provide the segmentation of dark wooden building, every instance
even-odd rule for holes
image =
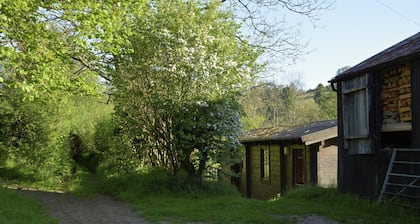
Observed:
[[[241,150],[243,157],[243,161],[240,178],[238,181],[238,186],[242,195],[249,197],[264,199],[271,198],[284,193],[292,187],[310,184],[325,186],[336,186],[337,180],[337,129],[336,120],[314,122],[303,126],[291,128],[278,127],[270,128],[256,129],[246,132],[241,136],[240,140],[244,147]]]
[[[338,189],[343,192],[348,192],[375,198],[379,196],[388,169],[392,148],[420,148],[420,32],[400,42],[347,70],[330,81],[333,86],[337,91],[338,103],[338,125],[339,147]],[[411,160],[418,159],[418,153],[408,151],[407,157]],[[407,171],[417,169],[408,165],[405,169]]]

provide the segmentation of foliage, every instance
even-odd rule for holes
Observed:
[[[337,117],[337,97],[336,93],[332,90],[331,86],[325,86],[325,87],[321,84],[319,84],[313,92],[314,92],[314,98],[315,102],[319,105],[320,108],[323,113],[322,116],[323,119],[336,119]]]
[[[16,167],[29,174],[36,174],[37,178],[42,179],[47,182],[50,178],[54,179],[67,174],[70,166],[68,151],[65,150],[65,145],[60,135],[56,133],[61,129],[55,129],[54,124],[54,117],[50,112],[58,105],[52,102],[48,103],[36,100],[31,102],[24,103],[18,99],[10,98],[6,101],[2,102],[3,106],[0,110],[0,119],[3,127],[0,136],[0,145],[3,159],[0,162],[0,167]]]
[[[244,114],[241,118],[244,125],[244,130],[256,128],[276,126],[284,126],[289,127],[320,120],[336,119],[336,94],[328,87],[324,87],[320,84],[315,90],[310,90],[306,91],[299,88],[297,84],[293,83],[284,86],[268,82],[260,82],[250,89],[241,100],[241,104],[244,109]]]
[[[97,75],[108,78],[103,70],[111,54],[122,52],[121,46],[126,43],[126,36],[130,34],[129,26],[131,15],[141,13],[144,1],[54,1],[2,0],[0,4],[0,55],[1,81],[3,86],[16,89],[26,93],[22,96],[27,100],[32,100],[37,97],[58,97],[53,92],[62,91],[97,93]]]
[[[25,197],[19,193],[11,190],[4,189],[3,187],[0,187],[0,197],[2,201],[0,204],[0,223],[19,224],[37,224],[58,223],[49,216],[46,208],[39,203],[32,199]]]
[[[191,197],[197,197],[213,195],[213,196],[228,195],[238,195],[238,192],[229,183],[221,181],[211,181],[207,180],[203,181],[201,189],[194,189],[191,187],[189,178],[187,173],[182,171],[174,175],[171,170],[159,169],[151,169],[143,168],[135,173],[128,174],[111,177],[101,176],[101,184],[105,192],[113,195],[117,195],[129,201],[135,199],[146,198],[151,196],[168,195],[175,195]]]
[[[227,102],[223,100],[213,102],[190,104],[185,105],[174,114],[174,122],[173,126],[174,134],[174,143],[180,164],[180,168],[188,172],[191,178],[197,178],[192,180],[197,182],[193,184],[201,184],[204,171],[211,172],[216,172],[209,177],[217,176],[217,172],[222,168],[222,165],[237,163],[236,153],[236,149],[239,144],[238,138],[241,132],[241,128],[239,118],[237,111],[237,105],[231,102]],[[211,164],[208,162],[214,162]]]
[[[98,168],[98,173],[103,176],[110,178],[136,173],[144,164],[140,163],[134,147],[131,140],[128,135],[122,132],[120,127],[118,128],[114,117],[111,116],[97,123],[94,137],[95,147],[101,158]]]
[[[239,94],[250,82],[253,76],[261,67],[255,63],[260,51],[239,40],[238,26],[233,20],[230,14],[219,9],[219,2],[213,1],[204,4],[197,1],[158,1],[146,8],[143,16],[137,18],[134,29],[138,32],[130,37],[133,53],[115,56],[116,71],[113,75],[113,84],[115,88],[116,118],[118,128],[128,139],[128,144],[132,146],[126,150],[136,155],[132,160],[155,167],[168,167],[176,171],[180,168],[188,171],[190,175],[201,178],[203,165],[211,159],[215,162],[221,162],[221,152],[226,149],[228,153],[236,142],[239,126],[237,117],[238,109],[235,105]],[[197,149],[199,164],[197,169],[190,169],[192,153]]]
[[[109,114],[110,110],[97,103],[98,98],[86,95],[99,96],[100,90],[99,82],[111,79],[105,71],[108,66],[112,66],[109,62],[111,55],[130,50],[126,37],[131,33],[130,27],[133,15],[141,14],[145,1],[44,1],[5,0],[0,2],[0,118],[3,127],[0,136],[0,167],[16,167],[27,173],[35,173],[38,179],[53,184],[68,178],[74,171],[75,166],[73,150],[79,150],[78,161],[95,170],[99,159],[94,147],[93,135],[96,124],[103,114]],[[70,140],[70,136],[76,137],[81,141],[82,150],[76,149]]]
[[[336,71],[336,75],[339,75],[347,70],[351,68],[351,66],[344,66],[340,68]]]
[[[2,153],[2,158],[0,162],[0,167],[7,169],[16,169],[24,175],[33,175],[32,181],[45,188],[54,187],[63,181],[71,177],[75,163],[72,157],[71,145],[69,141],[69,137],[70,133],[77,133],[81,138],[85,147],[84,153],[91,154],[95,152],[93,141],[93,134],[96,127],[96,123],[105,116],[110,115],[113,107],[99,102],[99,98],[93,97],[73,97],[62,95],[61,100],[38,100],[38,98],[30,102],[21,101],[19,97],[14,98],[10,97],[1,103],[4,105],[0,108],[0,121],[3,127],[0,133],[0,149]],[[17,175],[15,179],[10,181],[20,181]],[[16,88],[10,90],[17,92]]]

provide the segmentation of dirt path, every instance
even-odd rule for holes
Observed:
[[[129,205],[108,196],[100,195],[96,195],[91,198],[83,198],[75,196],[71,194],[50,192],[30,191],[23,190],[22,193],[29,195],[39,200],[47,205],[50,210],[50,215],[58,220],[60,224],[140,224],[148,223],[144,219],[140,218],[138,214],[133,211]]]
[[[24,194],[36,198],[48,206],[50,210],[50,215],[58,220],[60,224],[146,224],[148,222],[141,218],[137,213],[133,212],[129,204],[117,200],[111,197],[102,195],[96,195],[91,198],[83,198],[67,193],[62,193],[26,190],[19,190]],[[316,215],[300,216],[293,216],[281,216],[275,217],[281,220],[292,223],[305,224],[338,224],[338,223]],[[169,222],[161,222],[164,223],[171,223]]]

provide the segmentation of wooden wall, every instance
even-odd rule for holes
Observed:
[[[247,169],[246,152],[246,148],[247,147],[243,146],[238,149],[241,159],[241,163],[239,180],[239,184],[238,189],[242,196],[246,197],[247,195]]]
[[[248,180],[250,184],[250,197],[263,199],[267,199],[271,198],[275,196],[281,192],[280,159],[280,145],[256,145],[250,147],[250,157],[249,176],[250,180]],[[268,147],[270,150],[270,180],[262,180],[261,175],[261,156],[260,149],[264,147],[264,148]]]
[[[374,153],[365,155],[349,155],[344,148],[343,129],[345,125],[342,116],[342,105],[341,83],[338,83],[339,111],[338,127],[339,131],[339,150],[338,187],[341,192],[353,193],[376,199],[379,195],[384,180],[390,157],[392,148],[420,147],[420,61],[401,63],[375,70],[371,73],[372,83],[369,85],[372,102],[370,102],[370,119],[372,123],[370,125],[372,145]],[[408,126],[400,124],[409,124]]]
[[[310,153],[309,148],[308,148],[303,145],[287,145],[286,147],[288,148],[288,152],[285,156],[285,160],[286,164],[285,163],[286,172],[285,170],[286,176],[286,181],[285,185],[286,191],[287,191],[295,187],[295,183],[294,172],[295,172],[294,167],[293,154],[293,150],[300,149],[304,149],[304,154],[305,160],[304,158],[305,164],[305,184],[309,184],[311,180],[311,170],[310,157]]]
[[[321,157],[318,150],[320,143],[309,146],[302,144],[291,144],[275,142],[269,143],[259,143],[247,144],[246,149],[240,151],[243,158],[239,190],[243,196],[262,199],[269,199],[284,193],[296,186],[294,172],[295,172],[293,151],[299,149],[304,149],[304,161],[305,185],[318,184],[318,179],[320,175],[324,183],[329,183],[323,185],[329,187],[332,183],[336,183],[337,169],[337,141],[335,138],[333,144],[329,144],[324,148],[321,149]],[[270,148],[270,180],[263,180],[261,176],[261,148]],[[322,162],[321,168],[317,165]]]

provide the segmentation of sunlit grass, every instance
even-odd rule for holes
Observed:
[[[152,221],[158,222],[163,221],[173,221],[182,223],[193,222],[232,223],[289,223],[294,215],[298,215],[303,216],[315,214],[342,223],[420,223],[420,219],[415,213],[393,206],[381,206],[374,202],[357,198],[350,196],[338,194],[332,190],[322,190],[322,192],[329,195],[327,199],[322,196],[312,199],[302,197],[302,195],[288,196],[275,201],[263,201],[259,200],[242,198],[237,196],[213,196],[191,197],[176,195],[157,195],[131,200],[135,204],[135,208],[146,218]],[[304,189],[301,191],[311,191],[311,189]]]
[[[326,189],[315,187],[306,187],[293,189],[284,196],[275,198],[267,201],[244,198],[227,182],[205,182],[200,191],[189,189],[187,176],[182,174],[174,176],[170,173],[161,170],[155,171],[146,171],[141,173],[110,178],[96,177],[81,169],[70,179],[64,183],[58,183],[55,187],[84,197],[93,195],[97,193],[104,193],[111,194],[131,203],[144,219],[154,222],[185,223],[195,222],[214,223],[292,223],[296,222],[296,216],[318,215],[342,223],[420,223],[419,212],[408,210],[392,205],[381,205],[376,201],[372,201],[345,194],[338,193],[335,189]],[[45,208],[31,200],[3,189],[0,193],[2,200],[0,207],[0,223],[55,223],[46,217]],[[33,181],[31,186],[36,187],[38,183],[29,177],[24,177],[9,171],[6,176],[16,181],[20,179],[25,183]],[[41,214],[39,220],[45,220],[42,222],[26,222],[37,214]],[[23,216],[15,222],[8,222],[17,216]],[[29,207],[24,207],[25,213],[20,215],[22,204]]]
[[[53,219],[48,216],[48,211],[45,206],[38,202],[23,195],[18,192],[0,187],[0,200],[1,198],[0,207],[0,223],[15,224],[48,224],[59,223]]]
[[[150,221],[157,222],[165,221],[179,223],[197,222],[214,223],[291,223],[296,222],[296,216],[318,215],[342,223],[420,223],[420,218],[416,212],[392,205],[381,205],[376,201],[372,201],[345,194],[338,193],[335,189],[326,189],[315,187],[307,187],[294,189],[284,196],[267,201],[244,198],[234,191],[232,187],[224,183],[211,182],[206,184],[203,191],[193,192],[188,189],[181,190],[179,186],[174,186],[170,184],[163,184],[158,180],[175,181],[162,173],[155,175],[151,171],[150,175],[142,174],[137,177],[131,176],[126,179],[114,180],[108,183],[105,189],[123,199],[132,203],[142,216]],[[182,183],[178,178],[177,182]]]

